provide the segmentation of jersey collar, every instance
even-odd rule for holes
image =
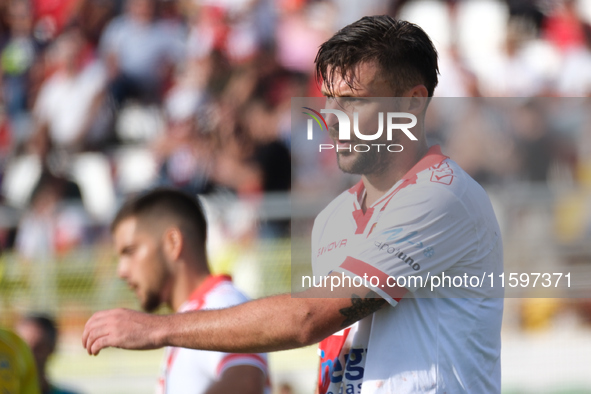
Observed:
[[[405,187],[416,183],[417,179],[417,174],[440,163],[444,160],[450,158],[442,154],[440,145],[433,145],[428,151],[422,159],[420,160],[381,198],[376,201],[372,206],[372,208],[385,201],[398,191]],[[361,179],[356,185],[349,189],[349,192],[357,196],[357,198],[365,191],[365,187]]]
[[[208,275],[205,279],[191,294],[186,302],[191,303],[195,302],[200,305],[203,304],[205,297],[211,290],[218,285],[223,282],[232,282],[232,277],[228,275]]]

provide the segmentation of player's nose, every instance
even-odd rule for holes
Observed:
[[[321,110],[322,115],[326,123],[329,127],[338,123],[338,119],[336,115],[333,113],[328,113],[324,112]],[[337,100],[333,98],[329,98],[326,102],[324,109],[329,110],[343,110],[337,105]]]
[[[129,274],[129,264],[126,258],[120,258],[117,267],[117,274],[119,278],[123,279],[127,279]]]

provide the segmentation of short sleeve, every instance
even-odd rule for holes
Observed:
[[[377,223],[370,233],[357,241],[346,258],[336,271],[359,277],[377,277],[367,285],[394,306],[407,290],[413,292],[422,287],[433,277],[451,269],[477,249],[478,243],[472,220],[461,201],[451,192],[440,189],[428,189],[430,193],[407,193],[389,204],[379,215]]]

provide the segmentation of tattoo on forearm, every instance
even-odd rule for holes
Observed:
[[[341,326],[344,328],[373,313],[380,309],[386,302],[384,299],[378,296],[372,291],[371,291],[363,298],[355,294],[352,295],[351,300],[352,305],[349,307],[340,309],[340,312],[345,318]]]

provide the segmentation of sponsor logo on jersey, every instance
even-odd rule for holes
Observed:
[[[322,247],[318,249],[317,254],[317,258],[325,253],[326,253],[339,248],[344,247],[347,245],[347,239],[343,239],[338,241],[334,241],[325,246]]]

